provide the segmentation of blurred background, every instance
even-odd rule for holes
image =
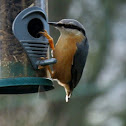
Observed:
[[[114,0],[116,1],[108,0],[61,0],[63,1],[55,0],[48,0],[49,11],[49,21],[58,21],[64,18],[70,18],[75,19],[81,22],[85,27],[90,47],[86,65],[83,74],[82,78],[78,86],[74,91],[69,103],[65,103],[65,94],[64,89],[55,82],[55,89],[47,92],[39,97],[37,93],[36,94],[18,95],[0,95],[0,126],[126,126],[126,61],[126,41],[126,0]],[[59,35],[59,31],[51,27],[50,30],[55,42],[57,41]],[[22,3],[23,7],[25,8],[31,5],[34,1],[27,2],[27,6],[25,4],[25,0],[22,0],[24,3]]]

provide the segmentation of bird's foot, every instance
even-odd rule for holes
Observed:
[[[45,68],[44,66],[39,65],[38,68],[39,70]],[[41,60],[45,60],[49,58],[47,57],[40,57]]]
[[[39,70],[45,68],[43,66],[39,65],[38,68]]]
[[[41,61],[42,60],[48,59],[48,57],[40,57]]]
[[[53,51],[55,49],[54,46],[53,38],[50,36],[46,30],[45,29],[43,33],[42,31],[38,33],[41,34],[45,36],[48,40],[49,42],[50,47]]]
[[[53,73],[49,65],[43,66],[39,65],[38,68],[39,70],[45,68],[48,70],[51,76],[52,77],[53,77]],[[49,58],[47,57],[40,57],[41,60],[45,60]]]

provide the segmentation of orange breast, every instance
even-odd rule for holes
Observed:
[[[77,41],[76,39],[65,38],[61,36],[58,41],[55,47],[55,49],[53,53],[54,57],[57,59],[57,63],[53,65],[54,76],[52,77],[55,79],[57,79],[63,83],[67,84],[71,79],[71,67],[73,62],[73,58],[75,53],[77,49],[76,45]]]

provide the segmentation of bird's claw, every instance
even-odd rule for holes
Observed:
[[[39,70],[45,68],[43,66],[39,65],[38,68]]]
[[[48,33],[45,29],[44,31],[41,31],[38,33],[43,35],[48,39],[50,46],[51,49],[54,50],[54,44],[53,39]]]
[[[41,60],[45,60],[49,58],[46,57],[40,57]],[[38,68],[39,70],[44,68],[44,66],[39,65]]]
[[[44,31],[40,31],[39,33],[44,35],[46,37],[48,34],[46,30],[44,28]]]
[[[42,60],[48,59],[48,57],[40,57],[41,61]]]

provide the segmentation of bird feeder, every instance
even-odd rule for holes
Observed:
[[[38,65],[43,65],[41,66],[52,64],[56,62],[56,60],[54,59],[40,60],[40,57],[46,57],[49,44],[47,39],[43,36],[38,35],[39,30],[40,31],[47,30],[49,33],[49,26],[47,22],[47,20],[46,13],[41,8],[37,7],[30,7],[25,9],[18,14],[12,12],[16,12],[15,8],[11,8],[10,10],[5,12],[5,16],[4,13],[3,14],[5,8],[6,11],[6,6],[4,7],[2,11],[3,15],[0,15],[0,19],[2,20],[0,26],[0,42],[1,40],[0,47],[0,94],[14,94],[33,93],[38,92],[39,86],[41,86],[41,91],[46,91],[50,90],[54,88],[51,80],[46,78],[47,76],[46,71],[45,69],[39,70],[38,69]],[[15,5],[12,7],[18,6],[18,3],[20,4],[21,1],[14,4],[13,1],[8,1],[7,5],[7,9],[10,6]],[[9,14],[9,11],[13,11],[11,12]],[[12,31],[11,29],[12,26]]]
[[[51,64],[56,63],[56,59],[52,58],[47,60],[40,60],[40,57],[46,58],[47,54],[48,47],[49,45],[48,41],[44,36],[40,36],[39,33],[41,31],[47,30],[45,31],[49,32],[49,24],[48,26],[46,15],[42,9],[37,7],[32,7],[24,10],[20,13],[18,14],[13,23],[12,29],[15,36],[17,38],[24,49],[29,58],[31,62],[33,67],[37,70],[38,69],[38,65],[42,65],[43,66]]]

